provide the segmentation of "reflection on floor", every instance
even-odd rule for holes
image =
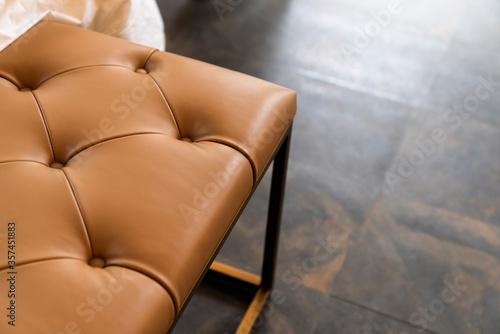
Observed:
[[[295,122],[276,288],[284,294],[281,299],[275,300],[257,324],[254,333],[389,333],[402,334],[425,333],[500,333],[500,56],[500,2],[492,0],[423,0],[419,1],[359,0],[209,0],[164,0],[159,2],[166,24],[169,51],[253,75],[298,90],[299,112]],[[205,283],[191,302],[174,333],[233,333],[248,302],[248,296],[234,296]],[[269,182],[268,177],[252,200],[220,255],[218,260],[258,273],[260,265],[264,220]]]

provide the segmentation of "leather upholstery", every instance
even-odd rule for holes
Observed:
[[[249,195],[291,122],[296,110],[295,92],[258,79],[180,56],[159,51],[108,36],[54,23],[40,23],[0,54],[0,306],[8,305],[7,223],[16,221],[17,318],[16,327],[8,326],[4,313],[0,325],[0,333],[80,333],[138,333],[165,333],[188,296],[245,200]]]

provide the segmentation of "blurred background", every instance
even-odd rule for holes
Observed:
[[[252,75],[298,91],[298,112],[294,125],[276,285],[277,298],[272,299],[255,326],[254,333],[388,333],[403,334],[426,333],[500,333],[500,0],[421,0],[417,1],[341,0],[157,0],[165,23],[168,51]],[[220,289],[214,282],[205,282],[190,304],[173,333],[233,333],[253,296],[240,291]],[[259,188],[217,260],[257,273],[260,269],[269,185],[269,174]]]

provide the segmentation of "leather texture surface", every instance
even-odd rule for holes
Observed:
[[[102,333],[165,333],[188,296],[245,200],[249,195],[291,122],[296,110],[295,92],[255,78],[176,55],[155,50],[112,37],[55,23],[44,23],[36,26],[0,54],[0,303],[3,310],[10,301],[8,297],[7,227],[9,222],[16,223],[16,327],[10,326],[2,313],[0,333]]]

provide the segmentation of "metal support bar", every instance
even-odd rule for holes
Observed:
[[[237,280],[242,283],[250,283],[259,288],[235,334],[249,334],[269,296],[273,285],[276,265],[279,242],[279,237],[284,199],[291,133],[290,129],[274,159],[266,230],[265,243],[262,268],[262,275],[260,278],[256,275],[218,262],[214,262],[210,269],[226,276]]]
[[[283,143],[274,160],[270,197],[269,203],[265,243],[264,256],[262,270],[262,279],[261,286],[268,289],[272,288],[274,281],[274,277],[276,265],[279,242],[279,237],[283,207],[287,172],[289,151],[291,136],[291,130]]]

